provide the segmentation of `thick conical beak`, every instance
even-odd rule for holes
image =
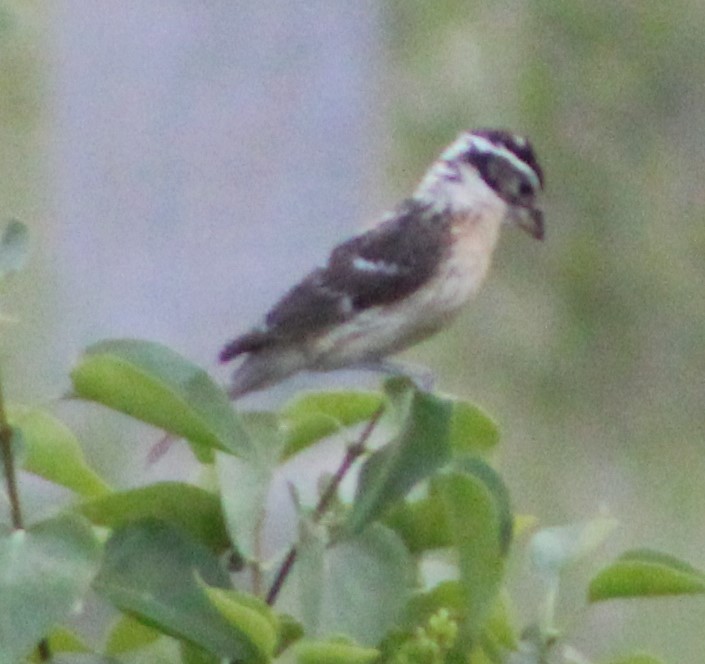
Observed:
[[[510,220],[518,226],[527,232],[533,237],[539,240],[544,239],[544,228],[543,213],[541,209],[533,207],[514,206],[510,208]]]

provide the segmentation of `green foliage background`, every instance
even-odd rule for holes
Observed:
[[[519,234],[505,235],[489,285],[452,331],[413,353],[438,370],[441,386],[482,403],[504,425],[504,470],[518,508],[556,522],[582,518],[604,504],[624,523],[615,550],[636,542],[667,550],[702,567],[704,542],[705,329],[705,190],[702,183],[705,148],[705,5],[696,0],[621,2],[572,0],[482,3],[458,0],[389,0],[386,4],[385,119],[394,146],[388,162],[388,188],[400,194],[408,190],[429,161],[461,128],[499,124],[525,132],[533,139],[547,175],[547,239],[542,247]],[[43,60],[38,3],[0,2],[0,201],[26,219],[39,218],[45,206]],[[586,635],[601,634],[666,651],[674,660],[693,649],[705,617],[701,600],[681,600],[639,609],[620,604],[605,624],[587,625]],[[23,329],[38,330],[33,320],[54,306],[35,293],[36,266],[20,282],[18,307]],[[35,331],[33,340],[22,334],[2,340],[4,350],[41,340]],[[21,31],[11,29],[17,12],[26,20]],[[41,371],[25,364],[22,371]]]

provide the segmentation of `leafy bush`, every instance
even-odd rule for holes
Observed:
[[[300,395],[277,412],[239,413],[206,372],[170,350],[152,342],[124,339],[101,342],[87,349],[71,374],[74,397],[129,415],[187,441],[197,463],[211,470],[212,487],[168,481],[126,490],[112,489],[87,463],[71,430],[51,413],[35,407],[0,405],[0,439],[12,523],[0,527],[0,661],[121,662],[249,663],[280,662],[425,664],[468,662],[475,664],[538,664],[545,661],[590,662],[566,643],[555,615],[560,576],[568,565],[594,551],[616,524],[609,517],[535,531],[527,540],[536,573],[545,580],[545,599],[532,624],[521,631],[514,622],[504,571],[517,531],[533,529],[533,520],[513,515],[507,489],[491,460],[500,437],[493,421],[477,406],[448,396],[421,391],[406,379],[387,380],[381,392],[336,391]],[[338,469],[323,481],[316,505],[305,505],[292,486],[299,535],[285,552],[263,552],[262,533],[269,489],[276,471],[293,457],[335,435],[349,441]],[[704,593],[705,574],[678,560],[652,550],[627,552],[595,575],[586,593],[590,604],[617,598]],[[73,491],[77,501],[56,517],[25,528],[16,479],[17,467]],[[121,617],[108,629],[102,647],[90,647],[72,629],[72,616],[91,592],[116,609]],[[0,270],[19,268],[18,243],[25,236],[16,228],[0,242]],[[354,495],[347,500],[338,489],[351,470],[357,471]],[[612,660],[616,664],[648,664],[658,661],[644,654]]]

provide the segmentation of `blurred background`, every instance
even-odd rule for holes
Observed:
[[[294,280],[325,259],[327,250],[408,194],[432,159],[463,129],[496,125],[530,135],[547,176],[545,243],[535,243],[520,233],[505,233],[487,286],[452,329],[408,353],[406,358],[433,368],[440,388],[475,401],[491,412],[503,431],[501,466],[518,512],[535,514],[544,525],[583,520],[605,509],[622,522],[601,562],[634,545],[659,548],[705,568],[705,185],[705,4],[696,0],[622,2],[567,0],[473,2],[469,0],[383,0],[234,3],[0,0],[0,218],[20,218],[32,228],[34,245],[31,267],[3,288],[0,313],[20,320],[3,324],[0,345],[5,388],[12,400],[48,404],[68,388],[68,372],[84,345],[106,337],[145,337],[168,345],[226,378],[213,360],[223,342],[252,325]],[[675,663],[703,662],[703,599],[610,603],[574,616],[592,567],[586,565],[569,578],[565,617],[573,644],[597,659],[641,646]],[[115,423],[112,440],[101,415],[81,423],[81,437],[94,466],[118,484],[117,469],[131,468],[129,484],[141,482],[144,455],[125,443],[124,422]],[[295,379],[263,399],[285,399],[303,386],[375,386],[374,377],[349,375]],[[536,599],[519,560],[515,572],[522,620],[534,617]]]

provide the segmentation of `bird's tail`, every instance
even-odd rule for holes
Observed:
[[[305,368],[305,359],[302,353],[289,349],[267,349],[247,356],[240,366],[234,371],[228,393],[232,400],[238,399],[248,393],[266,388],[283,380],[293,374]]]
[[[222,364],[230,361],[241,354],[249,353],[253,353],[261,350],[272,342],[269,336],[264,330],[256,329],[238,337],[226,345],[220,352],[219,359]]]

